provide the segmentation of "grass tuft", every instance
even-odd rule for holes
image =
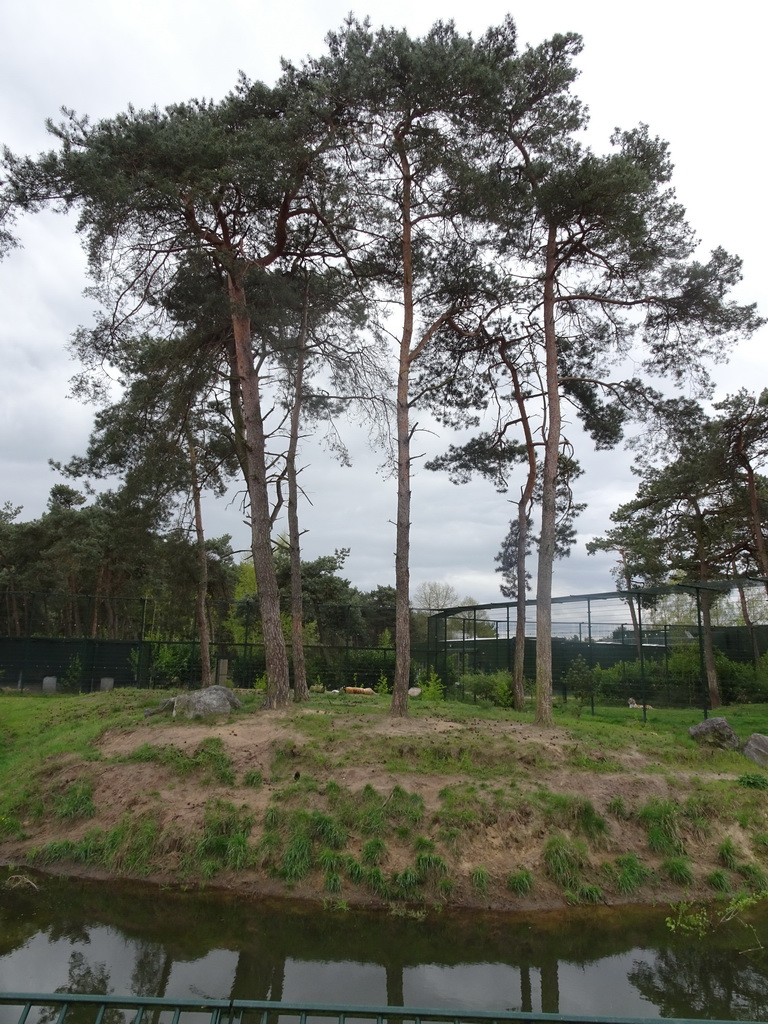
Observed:
[[[732,871],[737,869],[738,860],[741,854],[733,839],[729,836],[722,842],[718,848],[718,858],[721,864],[726,868]]]
[[[484,865],[480,865],[472,869],[470,876],[472,886],[479,895],[483,896],[487,895],[488,889],[490,882],[490,875],[488,870]]]
[[[680,828],[679,824],[680,812],[679,806],[671,801],[653,798],[638,811],[638,819],[646,826],[649,846],[652,851],[660,854],[675,855],[684,853],[684,847],[680,834]]]
[[[361,860],[363,865],[367,867],[374,867],[380,865],[383,861],[386,855],[386,845],[383,839],[379,837],[375,837],[364,844],[361,854]]]
[[[689,886],[693,884],[694,880],[694,874],[689,859],[684,856],[675,856],[666,858],[662,865],[662,869],[667,875],[673,883],[683,886]]]
[[[59,818],[73,820],[93,817],[96,813],[96,808],[93,799],[93,785],[89,782],[81,780],[72,783],[61,793],[53,797],[53,811]]]
[[[523,869],[511,873],[507,876],[506,885],[508,890],[521,897],[529,894],[533,887],[533,874],[527,869]]]
[[[723,893],[729,892],[731,887],[728,876],[724,870],[717,869],[705,878],[711,888],[718,892]]]
[[[616,869],[615,877],[617,890],[623,895],[630,895],[639,889],[652,873],[651,869],[644,865],[633,852],[616,857],[615,863]]]
[[[547,872],[552,879],[564,889],[573,892],[577,892],[581,885],[581,871],[588,863],[587,851],[582,841],[570,840],[561,833],[548,838],[544,848],[544,859]]]

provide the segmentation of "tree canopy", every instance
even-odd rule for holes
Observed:
[[[627,418],[659,403],[658,381],[706,393],[709,365],[762,323],[754,308],[729,297],[740,278],[740,260],[719,248],[700,260],[695,235],[671,186],[670,148],[644,125],[614,133],[604,154],[582,144],[587,113],[572,89],[581,38],[567,33],[521,51],[510,17],[475,39],[440,21],[420,39],[396,29],[374,29],[350,16],[319,57],[287,65],[274,86],[243,77],[222,101],[190,100],[161,109],[134,109],[94,123],[70,110],[48,126],[55,148],[36,157],[3,153],[0,247],[10,245],[13,216],[45,208],[76,211],[100,314],[73,342],[85,368],[80,390],[98,394],[98,371],[106,364],[119,370],[126,392],[100,414],[88,454],[68,464],[69,472],[119,470],[125,487],[155,518],[167,514],[169,497],[192,488],[200,556],[206,552],[198,494],[239,471],[245,488],[270,708],[289,700],[289,670],[274,549],[276,519],[287,502],[296,697],[307,692],[300,659],[303,587],[311,587],[300,553],[298,461],[302,426],[363,400],[392,426],[393,469],[397,484],[394,588],[396,661],[392,713],[406,714],[409,682],[411,485],[419,410],[428,410],[448,427],[479,428],[477,436],[434,463],[460,477],[478,470],[503,488],[515,466],[525,467],[505,567],[523,605],[530,539],[537,516],[537,722],[552,722],[551,606],[554,559],[568,550],[578,503],[570,494],[579,466],[565,424],[571,408],[599,449],[618,444]],[[722,413],[723,460],[740,481],[747,514],[741,536],[765,574],[768,558],[760,524],[766,400],[740,395]],[[645,487],[683,490],[682,468],[666,466]]]

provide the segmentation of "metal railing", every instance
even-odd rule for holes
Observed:
[[[114,1019],[116,1010],[129,1024],[145,1024],[150,1020],[170,1020],[170,1024],[179,1024],[191,1014],[207,1014],[210,1024],[278,1024],[282,1017],[304,1024],[310,1019],[334,1020],[339,1024],[355,1021],[374,1021],[379,1024],[489,1024],[496,1021],[553,1022],[560,1024],[650,1024],[645,1018],[584,1016],[506,1011],[475,1011],[385,1006],[319,1005],[299,1003],[217,999],[184,999],[56,993],[48,994],[0,993],[0,1007],[19,1007],[19,1013],[14,1024],[30,1024],[40,1016],[33,1013],[35,1009],[46,1011],[44,1019],[55,1024],[64,1024],[68,1019],[103,1024],[105,1020]],[[665,1024],[698,1024],[691,1020],[676,1019]],[[708,1024],[734,1024],[726,1021],[709,1021]],[[9,1021],[14,1019],[3,1012],[3,1019]]]

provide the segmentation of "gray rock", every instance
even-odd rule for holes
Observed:
[[[728,750],[739,750],[740,742],[736,734],[725,718],[716,717],[707,719],[690,728],[689,735],[698,743],[722,748]]]
[[[762,767],[768,768],[768,736],[756,733],[751,735],[747,741],[743,749],[743,755]]]
[[[233,709],[242,708],[242,703],[227,687],[215,685],[203,689],[183,694],[162,701],[157,708],[145,710],[145,716],[171,710],[175,718],[177,714],[190,718],[211,716],[221,714],[227,714]]]

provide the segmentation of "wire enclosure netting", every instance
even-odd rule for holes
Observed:
[[[552,654],[554,686],[562,697],[578,696],[620,703],[641,695],[664,704],[702,704],[703,682],[701,610],[704,599],[711,600],[714,623],[711,632],[725,701],[760,699],[764,682],[768,700],[768,624],[734,625],[747,607],[765,622],[765,582],[749,580],[554,598],[552,605]],[[75,692],[130,686],[169,688],[200,685],[200,655],[192,613],[151,599],[114,602],[109,615],[100,601],[86,596],[6,594],[0,616],[0,686]],[[468,687],[465,677],[477,673],[509,673],[514,663],[517,606],[513,602],[439,610],[414,609],[410,618],[414,683],[435,672],[445,686],[447,697],[477,699],[476,688]],[[376,604],[369,607],[325,605],[307,612],[307,622],[317,621],[305,649],[309,685],[329,689],[352,684],[384,690],[391,685],[394,669],[394,607]],[[235,604],[211,606],[212,655],[218,680],[250,688],[264,680],[265,660],[257,623],[257,607],[246,615]],[[535,602],[526,604],[525,677],[533,681],[536,671]]]

